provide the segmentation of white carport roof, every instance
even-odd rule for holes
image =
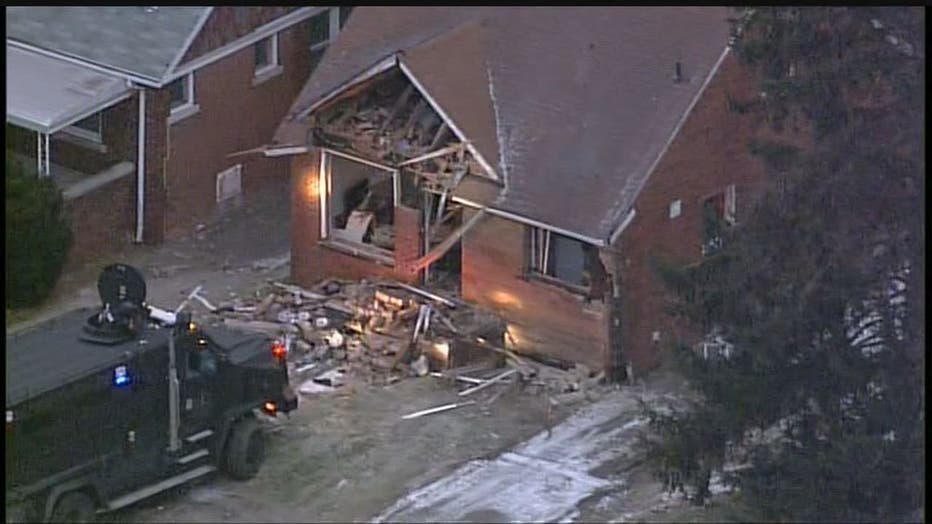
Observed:
[[[87,117],[131,95],[131,88],[124,79],[60,60],[25,50],[7,43],[6,49],[7,67],[7,122],[42,133],[50,134]]]

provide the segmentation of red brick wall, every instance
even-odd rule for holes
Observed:
[[[291,257],[292,279],[299,284],[308,285],[329,277],[352,279],[370,278],[389,278],[415,283],[419,274],[405,271],[405,263],[417,258],[420,252],[419,211],[403,207],[396,207],[394,217],[396,266],[391,267],[335,250],[327,246],[319,244],[320,238],[319,178],[320,150],[314,149],[308,154],[291,157],[292,196],[291,211]]]
[[[145,171],[144,218],[144,243],[149,244],[159,244],[164,238],[166,215],[166,170],[168,130],[166,122],[169,112],[170,94],[165,90],[146,90],[145,139],[145,156],[144,167]]]
[[[182,64],[223,46],[288,13],[297,9],[297,6],[281,7],[272,6],[256,7],[217,6],[213,11],[201,30],[196,37],[182,59]]]
[[[134,228],[135,188],[134,176],[130,175],[111,182],[77,198],[66,200],[64,208],[68,217],[73,236],[72,244],[67,257],[66,265],[72,267],[96,259],[105,254],[115,254],[131,242]]]
[[[136,162],[138,99],[135,95],[102,112],[102,140],[107,149],[104,153],[98,152],[64,140],[55,138],[64,136],[64,132],[53,135],[50,144],[50,161],[88,174],[94,174],[122,161]]]
[[[639,373],[655,367],[662,361],[662,353],[680,336],[694,341],[696,333],[665,315],[664,306],[671,297],[661,280],[654,273],[650,261],[652,256],[662,256],[684,262],[700,261],[703,217],[701,204],[704,199],[732,184],[737,186],[738,222],[745,216],[755,196],[760,193],[764,175],[762,163],[748,152],[748,144],[758,131],[755,119],[748,115],[741,115],[729,109],[727,99],[749,100],[755,95],[754,82],[733,54],[729,54],[639,196],[635,204],[636,216],[613,248],[622,279],[622,350]],[[669,219],[669,204],[676,199],[683,201],[681,215],[674,219]],[[660,331],[660,341],[656,345],[651,340],[653,331]]]
[[[525,277],[526,257],[526,226],[500,217],[487,216],[466,233],[462,241],[462,296],[466,300],[501,313],[506,319],[521,351],[535,352],[584,363],[599,370],[604,364],[608,336],[604,307],[596,304],[584,306],[581,296],[553,285]],[[464,222],[476,211],[465,209]]]
[[[252,45],[195,73],[195,98],[201,109],[198,113],[168,126],[168,157],[166,179],[168,204],[165,210],[167,235],[171,237],[187,231],[196,223],[210,221],[216,210],[216,174],[238,163],[243,163],[243,195],[247,199],[271,179],[281,180],[288,176],[288,160],[254,155],[226,158],[231,153],[257,147],[270,142],[275,130],[307,78],[310,66],[306,32],[293,26],[279,35],[279,54],[283,68],[283,73],[253,87],[254,51]]]

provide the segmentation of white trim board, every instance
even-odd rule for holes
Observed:
[[[167,70],[166,76],[171,74],[177,67],[182,59],[189,49],[195,39],[200,33],[207,21],[213,13],[215,7],[208,7],[198,20],[193,30],[188,36],[179,52],[171,62]]]
[[[431,106],[460,140],[461,142],[465,143],[467,149],[476,159],[490,177],[497,181],[501,180],[498,174],[493,168],[491,164],[484,158],[450,117],[440,106],[438,102],[432,98],[426,89],[407,66],[400,56],[398,62],[399,67],[409,80],[418,90],[423,97]]]
[[[286,29],[303,21],[331,7],[304,7],[257,28],[255,31],[221,47],[211,51],[180,66],[171,71],[161,79],[162,84],[168,83],[179,77],[196,70],[200,69],[241,50],[261,40]]]
[[[505,211],[488,207],[469,200],[453,196],[450,201],[474,208],[483,209],[489,213],[495,215],[517,222],[554,232],[598,247],[605,247],[607,243],[603,240],[589,237],[535,220]]]
[[[631,205],[633,206],[642,190],[676,138],[695,106],[701,98],[708,85],[717,73],[725,58],[731,50],[731,46],[726,46],[713,66],[695,95],[678,121],[673,131],[649,167],[646,175],[638,186],[633,196]],[[609,237],[609,244],[613,243],[623,228],[627,226],[627,219],[625,219]]]

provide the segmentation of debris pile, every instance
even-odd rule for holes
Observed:
[[[461,397],[501,384],[517,382],[524,390],[557,396],[558,402],[586,398],[587,387],[600,382],[603,375],[595,375],[583,364],[555,366],[527,356],[520,356],[504,346],[511,338],[503,319],[457,300],[402,283],[390,281],[352,281],[328,279],[309,289],[286,283],[272,282],[253,296],[215,305],[205,300],[200,301],[220,321],[232,328],[263,333],[281,339],[288,349],[289,371],[294,375],[310,378],[297,389],[303,394],[313,394],[331,391],[344,385],[349,375],[373,385],[389,385],[407,377],[435,376],[462,386]]]

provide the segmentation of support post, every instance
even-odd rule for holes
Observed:
[[[145,171],[145,113],[146,93],[145,89],[139,89],[139,96],[138,128],[137,135],[137,177],[136,200],[137,208],[136,217],[135,242],[139,243],[143,242],[144,224]]]

